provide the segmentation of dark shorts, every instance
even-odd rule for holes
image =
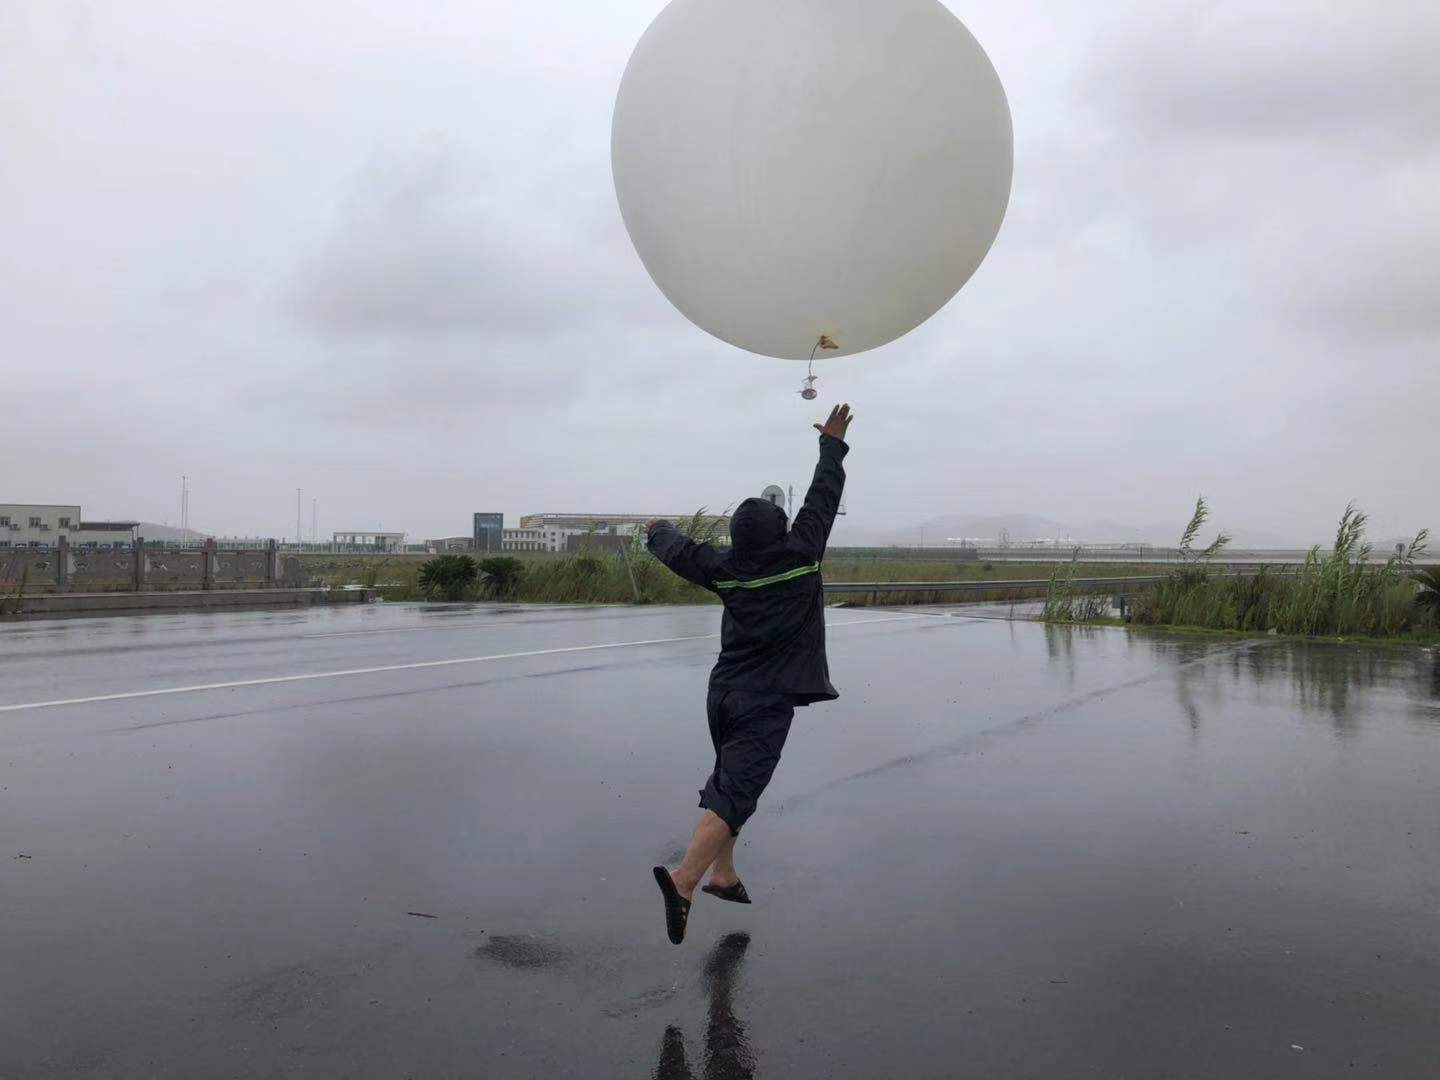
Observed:
[[[706,698],[709,728],[716,755],[714,770],[701,791],[700,806],[712,811],[729,825],[732,835],[737,835],[744,824],[755,812],[759,798],[768,784],[778,763],[794,714],[794,705],[781,694],[712,689]]]

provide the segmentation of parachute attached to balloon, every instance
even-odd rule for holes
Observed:
[[[930,319],[972,277],[998,234],[1009,200],[1013,167],[1012,119],[999,77],[979,43],[939,0],[671,0],[638,43],[620,84],[612,131],[612,166],[621,213],[640,258],[662,292],[693,323],[726,342],[760,355],[813,361],[819,351],[848,356],[885,345]],[[813,367],[805,396],[813,397]]]

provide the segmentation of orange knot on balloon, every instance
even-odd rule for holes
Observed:
[[[826,350],[838,350],[840,347],[832,338],[824,334],[820,334],[818,342],[819,348]]]

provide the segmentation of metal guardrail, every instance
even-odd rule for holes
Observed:
[[[1049,588],[1051,581],[1047,579],[943,582],[823,582],[823,588],[830,593],[933,592],[967,592],[1022,591]],[[1068,586],[1089,588],[1100,587],[1152,585],[1165,579],[1160,576],[1138,576],[1134,577],[1078,578],[1067,582]]]

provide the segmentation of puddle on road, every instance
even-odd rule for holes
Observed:
[[[538,936],[524,935],[498,935],[491,938],[483,945],[475,949],[472,955],[478,959],[488,960],[513,969],[528,970],[557,969],[565,967],[571,961],[571,952]]]

